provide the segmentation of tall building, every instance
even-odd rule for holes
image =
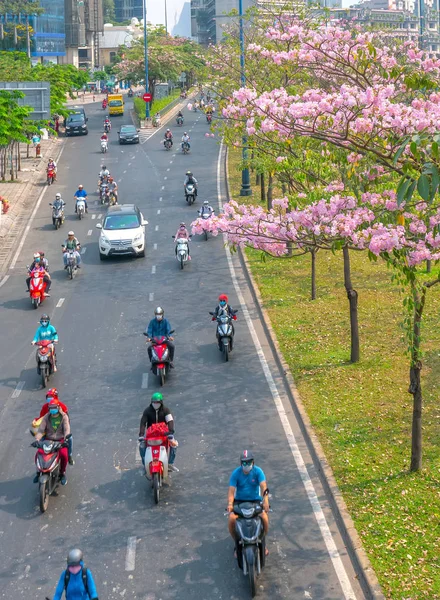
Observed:
[[[129,20],[134,17],[141,19],[143,18],[143,0],[115,0],[115,17],[117,22],[121,22]]]
[[[65,12],[66,57],[64,62],[80,67],[94,69],[98,68],[100,55],[99,48],[99,44],[103,34],[103,11],[102,0],[64,0]]]
[[[233,10],[238,10],[239,4],[239,0],[191,0],[191,35],[197,42],[203,45],[207,45],[211,43],[217,43],[222,39],[224,28],[227,24],[229,20],[228,14]],[[255,0],[243,0],[243,11],[245,11],[251,6],[255,4]]]

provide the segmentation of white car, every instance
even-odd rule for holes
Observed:
[[[103,260],[110,256],[123,255],[129,255],[141,257],[145,257],[145,226],[149,223],[144,218],[142,214],[136,206],[132,204],[122,204],[109,207],[103,222],[96,225],[101,231],[99,242],[99,251],[100,259]]]

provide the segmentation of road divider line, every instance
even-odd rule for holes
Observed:
[[[101,214],[100,213],[97,217],[98,220],[102,218],[103,215]]]
[[[90,236],[91,236],[93,230],[91,229],[90,231],[89,229],[87,235]]]
[[[154,299],[154,294],[155,293],[151,292],[149,294],[149,301],[153,301]]]
[[[12,399],[15,399],[19,397],[23,388],[24,388],[25,382],[23,381],[19,381],[17,384],[15,389],[13,393],[12,394]]]
[[[164,190],[165,188],[165,186],[162,186],[161,189]]]
[[[87,249],[87,247],[83,247],[82,249],[81,247],[81,255],[84,255],[86,253]]]
[[[153,248],[155,250],[157,250],[157,243],[154,243]]]
[[[173,164],[173,160],[172,161],[171,159],[170,164]]]
[[[155,227],[155,231],[158,231],[159,230],[159,226],[157,224]]]
[[[167,180],[167,176],[164,176],[164,180]]]
[[[148,385],[149,373],[143,373],[142,378],[142,383],[141,385],[142,389],[147,389],[148,387]]]
[[[161,211],[159,208],[157,211],[157,215],[160,215]]]
[[[92,220],[96,219],[96,214],[92,214],[91,216]]]
[[[156,273],[156,267],[154,264],[152,267],[151,273],[154,274]]]
[[[161,197],[160,196],[159,201],[162,201],[163,199],[163,197]]]
[[[128,538],[127,543],[127,547],[125,565],[125,571],[135,571],[136,550],[137,538],[134,536]]]
[[[124,174],[128,171],[126,170],[124,170],[123,173]]]
[[[8,275],[6,275],[0,282],[0,288],[6,283],[10,276]]]
[[[297,443],[279,393],[248,310],[244,297],[239,285],[230,250],[227,244],[227,236],[224,234],[226,256],[234,288],[238,298],[264,374],[273,399],[292,454],[322,536],[337,576],[345,599],[350,600],[356,600],[355,594],[332,535],[312,481]],[[217,166],[217,191],[219,211],[223,213],[223,207],[221,189],[221,168],[223,149],[223,140],[220,145]]]
[[[58,308],[62,306],[65,300],[65,298],[60,298],[56,305],[56,308]]]
[[[170,170],[170,168],[167,168],[167,172],[171,171]]]

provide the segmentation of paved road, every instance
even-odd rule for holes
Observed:
[[[253,449],[267,476],[272,494],[270,557],[260,582],[259,599],[364,599],[287,399],[237,260],[227,258],[221,238],[192,238],[192,262],[182,273],[174,256],[172,236],[180,221],[192,222],[198,206],[187,207],[183,197],[183,176],[190,167],[200,181],[200,198],[218,203],[217,169],[218,141],[204,136],[208,125],[199,114],[187,114],[185,126],[191,133],[194,148],[189,156],[163,150],[160,131],[143,145],[120,147],[117,143],[116,126],[129,118],[113,119],[110,150],[104,161],[119,182],[121,200],[138,204],[149,222],[147,258],[99,261],[96,224],[103,216],[94,191],[101,161],[99,134],[103,112],[95,106],[88,107],[90,136],[68,140],[59,168],[59,182],[45,195],[9,280],[0,289],[0,318],[3,342],[0,349],[0,598],[42,598],[51,596],[68,548],[81,546],[97,580],[100,599],[180,600],[248,599],[247,583],[235,565],[223,515],[229,475],[244,447]],[[24,290],[25,267],[35,249],[46,248],[53,279],[52,295],[45,306],[59,332],[59,370],[52,381],[69,407],[75,439],[76,465],[68,470],[68,485],[52,498],[47,514],[39,514],[28,426],[45,399],[35,371],[34,349],[29,345],[41,311],[33,311]],[[142,331],[158,303],[163,306],[176,332],[176,366],[164,390],[166,402],[174,410],[179,446],[177,464],[180,468],[157,508],[139,466],[136,443],[140,414],[159,385],[149,371]],[[228,364],[223,363],[215,344],[215,331],[208,314],[221,291],[229,294],[231,304],[240,309],[236,330],[236,347]],[[68,281],[62,268],[60,246],[71,227],[82,241],[84,266],[76,280]],[[60,231],[52,230],[48,202],[58,190],[68,202],[66,223]],[[83,183],[91,198],[89,216],[81,223],[74,218],[72,195],[78,183]],[[219,181],[220,196],[224,196],[224,181]]]

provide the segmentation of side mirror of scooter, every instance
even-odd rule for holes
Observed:
[[[170,236],[174,239],[175,239],[175,235]]]
[[[214,312],[209,311],[209,314],[212,316],[214,316]]]
[[[148,336],[147,332],[143,332],[143,335],[147,337],[148,337]]]
[[[72,437],[72,435],[70,432],[66,437],[65,439],[68,440]]]
[[[169,336],[170,335],[172,334],[176,331],[174,330],[170,330]]]
[[[49,203],[49,206],[52,206],[52,203]]]

